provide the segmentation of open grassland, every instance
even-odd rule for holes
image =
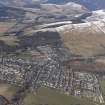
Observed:
[[[94,103],[93,103],[88,100],[75,97],[71,96],[68,96],[63,94],[59,92],[54,89],[52,89],[45,87],[40,88],[37,92],[38,93],[29,93],[27,92],[25,99],[24,97],[24,102],[23,102],[24,104],[22,105],[98,105]]]

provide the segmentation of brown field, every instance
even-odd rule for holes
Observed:
[[[85,61],[75,60],[70,60],[68,61],[64,61],[65,66],[68,68],[73,70],[74,71],[78,71],[82,72],[80,71],[84,72],[97,73],[103,73],[101,74],[105,73],[105,63],[101,62],[98,62],[96,59],[95,61],[90,63],[91,62],[87,62],[87,64]]]
[[[97,31],[96,27],[89,27],[91,26],[85,27],[81,27],[83,28],[79,27],[73,26],[73,28],[71,28],[71,25],[67,25],[69,26],[66,26],[63,30],[59,31],[61,38],[62,42],[63,42],[65,47],[71,51],[69,52],[75,53],[73,54],[81,55],[86,57],[91,56],[103,54],[105,54],[105,34],[99,30]]]
[[[10,22],[12,23],[6,22],[0,22],[0,33],[3,33],[9,30],[14,24],[15,23]]]

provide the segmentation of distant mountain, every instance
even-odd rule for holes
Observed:
[[[105,0],[48,0],[48,2],[53,3],[57,3],[55,4],[60,3],[62,3],[73,2],[81,4],[88,8],[88,9],[93,10],[101,9],[105,8]]]
[[[14,18],[18,18],[19,17],[21,19],[20,17],[24,18],[26,20],[35,21],[39,24],[40,22],[40,24],[45,23],[60,22],[65,21],[73,21],[71,20],[75,21],[76,19],[76,22],[80,22],[82,20],[77,20],[77,16],[78,17],[83,14],[88,13],[88,9],[81,5],[73,2],[69,2],[64,4],[56,4],[46,3],[36,4],[39,2],[35,3],[35,5],[29,4],[31,5],[26,6],[26,4],[22,3],[24,4],[23,7],[21,3],[21,5],[17,3],[15,6],[15,4],[3,3],[1,3],[5,5],[5,6],[0,8],[0,17],[7,17],[5,18],[13,16]],[[33,1],[31,2],[35,2],[37,1]],[[28,12],[29,10],[30,12],[30,13]],[[14,3],[13,1],[12,3]]]
[[[0,3],[5,5],[7,6],[11,6],[24,7],[35,12],[37,14],[33,16],[37,18],[37,22],[38,21],[42,23],[44,21],[45,23],[48,22],[63,21],[67,20],[71,21],[71,20],[75,21],[75,20],[80,22],[80,20],[93,21],[99,20],[101,19],[105,19],[105,14],[104,16],[105,10],[104,12],[105,4],[105,0],[100,0],[102,1],[98,0],[0,0]],[[3,11],[3,9],[0,10]],[[91,10],[93,11],[88,11]]]
[[[57,4],[40,4],[40,7],[39,7],[43,12],[43,10],[47,12],[48,12],[52,13],[50,12],[55,13],[60,14],[58,13],[65,14],[70,14],[68,15],[73,14],[86,13],[84,12],[88,11],[85,7],[79,4],[73,2],[69,2],[69,3],[59,5]]]
[[[60,4],[64,4],[69,2],[73,2],[83,5],[90,10],[94,10],[101,9],[105,8],[105,0],[0,0],[0,2],[7,4],[16,5],[20,6],[34,4],[39,3],[37,4],[46,3]]]
[[[20,6],[30,5],[34,4],[38,4],[46,2],[46,0],[0,0],[0,3],[2,3],[6,5]]]

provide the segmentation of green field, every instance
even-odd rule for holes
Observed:
[[[102,92],[104,98],[105,100],[105,80],[100,80],[100,84]]]
[[[14,95],[18,89],[17,87],[9,85],[10,84],[0,83],[0,95],[2,95],[8,99],[8,100],[12,100],[11,99]]]
[[[88,100],[76,97],[70,96],[65,95],[53,89],[47,88],[48,87],[43,87],[39,89],[37,93],[33,93],[27,92],[26,97],[25,97],[22,105],[99,105],[97,104],[96,104]]]

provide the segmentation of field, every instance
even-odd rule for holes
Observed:
[[[99,82],[100,84],[100,88],[102,91],[103,97],[105,101],[105,79],[101,79]],[[103,104],[101,105],[105,105],[105,103]]]
[[[18,45],[18,41],[19,41],[16,36],[0,36],[0,41],[6,44],[6,45],[13,46]]]
[[[15,23],[11,22],[0,22],[0,34],[1,34],[7,31],[13,26],[14,26]]]
[[[12,86],[8,84],[0,83],[0,95],[3,95],[5,97],[9,100],[11,100],[11,99],[17,90],[18,89],[14,86]]]
[[[26,97],[25,97],[23,102],[24,104],[22,105],[96,105],[98,104],[94,104],[88,100],[75,97],[71,96],[68,96],[61,93],[53,89],[47,88],[48,87],[44,87],[40,88],[37,92],[38,93],[31,93],[27,92]]]

